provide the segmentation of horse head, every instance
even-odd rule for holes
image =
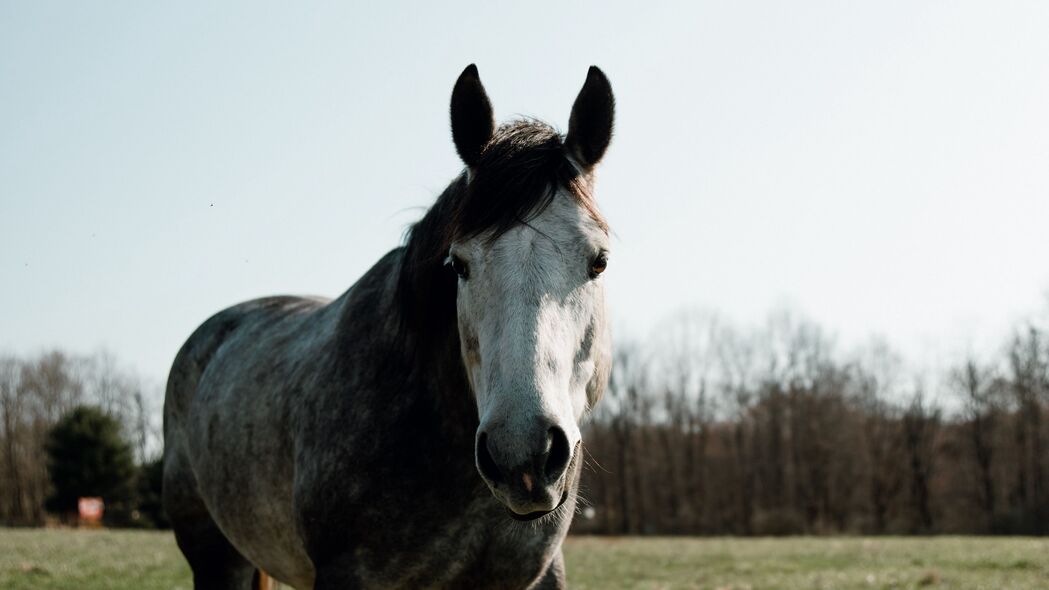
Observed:
[[[452,135],[465,168],[449,234],[446,264],[457,276],[456,311],[461,357],[479,415],[475,450],[476,468],[496,498],[518,519],[536,519],[558,508],[568,497],[579,471],[581,437],[579,421],[600,397],[608,380],[612,350],[606,316],[603,275],[610,257],[608,227],[593,201],[594,171],[612,137],[614,101],[609,81],[598,68],[592,67],[571,111],[568,133],[564,137],[545,124],[530,120],[495,126],[491,105],[473,65],[464,70],[453,90],[451,105]]]

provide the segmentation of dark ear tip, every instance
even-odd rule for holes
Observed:
[[[468,78],[479,78],[479,72],[476,64],[471,63],[464,69],[460,76],[460,79]]]
[[[475,165],[485,144],[490,140],[494,129],[494,124],[492,108],[478,74],[478,70],[475,64],[470,64],[463,71],[456,82],[452,92],[450,108],[453,140],[461,159],[469,166]]]
[[[591,65],[589,68],[587,77],[588,81],[596,79],[602,81],[606,84],[609,84],[608,78],[600,68],[595,65]]]
[[[588,168],[598,164],[610,142],[613,134],[615,102],[610,82],[599,67],[591,65],[586,80],[574,103],[569,123],[569,130],[565,140],[566,147],[576,156],[579,163]]]

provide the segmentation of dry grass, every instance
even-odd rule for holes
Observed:
[[[602,590],[619,588],[739,590],[897,589],[914,588],[985,590],[1031,590],[1049,588],[1049,540],[1021,538],[939,537],[931,538],[795,538],[773,539],[627,538],[571,537],[565,548],[571,588]],[[0,588],[7,590],[67,589],[148,590],[190,589],[190,573],[169,533],[130,531],[0,530]]]
[[[586,589],[625,588],[656,589],[780,589],[784,590],[933,588],[977,590],[1032,590],[1049,588],[1049,539],[958,537],[924,537],[916,538],[866,537],[749,539],[729,538],[698,539],[694,538],[622,538],[576,537],[565,547],[571,586]]]

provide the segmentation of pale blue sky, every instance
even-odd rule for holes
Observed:
[[[273,293],[339,294],[390,247],[460,168],[448,131],[447,104],[452,82],[467,63],[476,62],[501,120],[517,114],[535,115],[562,127],[590,63],[605,69],[618,97],[617,135],[599,174],[598,198],[617,235],[607,279],[618,332],[643,337],[656,322],[685,307],[714,308],[743,323],[759,323],[769,309],[789,302],[833,330],[846,345],[879,333],[911,355],[985,345],[1041,304],[1049,278],[1049,2],[685,3],[638,9],[638,3],[562,2],[260,4],[256,3],[34,2],[4,2],[0,14],[0,350],[26,354],[52,345],[84,353],[104,346],[158,383],[183,340],[209,314],[240,300]]]

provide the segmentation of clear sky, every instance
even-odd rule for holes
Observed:
[[[103,346],[159,383],[182,341],[211,313],[246,298],[279,293],[338,295],[398,240],[461,167],[450,140],[447,105],[452,83],[465,65],[476,61],[500,119],[532,114],[563,128],[588,66],[596,63],[610,76],[618,99],[617,135],[599,174],[598,199],[617,236],[607,278],[614,320],[621,334],[640,336],[682,307],[715,309],[743,323],[758,323],[774,306],[794,305],[850,343],[881,334],[909,355],[996,342],[1016,320],[1042,306],[1049,279],[1049,10],[1048,2],[686,2],[681,4],[585,2],[258,3],[48,2],[3,2],[0,19],[0,351],[29,354],[51,346],[87,353]]]

